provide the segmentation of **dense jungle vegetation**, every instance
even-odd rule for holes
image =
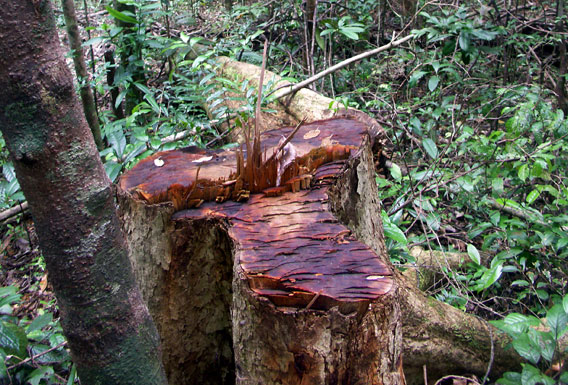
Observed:
[[[568,326],[567,266],[568,250],[568,102],[566,94],[567,32],[564,0],[551,1],[509,0],[439,2],[404,0],[251,1],[175,0],[85,0],[75,4],[89,77],[77,79],[77,88],[85,85],[93,89],[101,134],[100,154],[110,180],[154,152],[192,145],[211,148],[235,146],[226,138],[253,117],[257,96],[250,85],[217,76],[215,58],[222,55],[260,66],[264,41],[269,41],[268,69],[296,83],[346,59],[411,34],[412,40],[332,73],[309,86],[334,100],[329,109],[351,107],[365,112],[382,124],[389,142],[384,152],[389,161],[377,169],[377,181],[383,206],[382,215],[391,261],[402,270],[411,270],[420,252],[443,252],[466,261],[458,268],[442,262],[433,268],[440,273],[423,288],[435,298],[489,320],[513,338],[513,347],[526,360],[521,373],[510,372],[497,382],[504,384],[568,383],[562,357],[565,347],[560,341]],[[58,321],[57,305],[46,280],[45,268],[31,221],[3,140],[0,139],[1,270],[0,281],[0,383],[78,384]],[[228,109],[222,101],[242,91],[238,110]],[[63,12],[57,12],[63,43],[69,51]],[[274,98],[268,82],[262,101],[265,109]]]

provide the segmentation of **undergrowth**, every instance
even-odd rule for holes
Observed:
[[[141,0],[123,2],[134,7],[132,12],[112,9],[89,27],[93,37],[84,46],[99,52],[95,58],[91,83],[99,96],[99,111],[106,148],[100,152],[110,179],[116,180],[121,173],[154,152],[193,145],[207,147],[228,145],[230,130],[244,126],[253,113],[257,95],[251,84],[219,76],[214,58],[223,55],[258,65],[262,61],[261,48],[264,39],[270,40],[269,68],[293,81],[303,79],[346,58],[388,42],[393,35],[412,33],[416,37],[410,48],[395,48],[332,74],[311,86],[342,104],[366,111],[381,123],[392,143],[384,151],[390,159],[376,177],[383,206],[383,223],[391,260],[401,269],[422,269],[413,250],[459,252],[466,262],[458,269],[442,268],[429,294],[461,309],[496,321],[496,325],[514,338],[513,346],[527,361],[522,373],[505,375],[501,384],[565,381],[564,369],[558,365],[558,341],[566,330],[566,296],[568,244],[567,212],[568,126],[563,110],[557,108],[559,95],[553,89],[563,75],[559,73],[558,29],[565,22],[554,14],[554,4],[546,2],[504,11],[485,1],[474,7],[418,2],[415,13],[370,0],[344,6],[341,1],[319,2],[316,27],[306,22],[300,2],[235,4],[229,12],[209,2],[165,2]],[[20,381],[56,383],[64,373],[72,383],[74,373],[64,349],[59,325],[46,310],[31,317],[14,317],[11,310],[21,302],[21,288],[11,285],[1,290],[2,334],[13,336],[1,344],[0,372]],[[0,139],[0,158],[3,174],[0,184],[0,209],[6,209],[24,201],[3,143]],[[37,360],[24,361],[43,350],[55,347],[57,365]],[[3,240],[9,243],[26,237],[14,226],[3,230]],[[115,47],[115,64],[104,60],[102,53],[109,46]],[[126,63],[119,60],[123,52],[136,52]],[[228,108],[225,101],[239,102],[239,109]],[[110,84],[107,75],[112,70],[116,73]],[[531,29],[531,20],[539,20]]]

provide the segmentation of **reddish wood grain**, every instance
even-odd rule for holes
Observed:
[[[240,265],[248,278],[250,287],[256,294],[268,297],[276,306],[302,307],[327,309],[338,304],[347,310],[364,305],[390,290],[393,284],[391,271],[371,249],[357,240],[345,226],[329,211],[327,191],[329,185],[342,170],[346,159],[358,150],[368,129],[363,123],[348,119],[332,119],[302,126],[291,142],[296,152],[295,161],[284,171],[281,187],[275,187],[276,164],[268,164],[272,169],[266,172],[265,194],[252,194],[244,203],[230,200],[222,204],[217,203],[223,197],[239,200],[236,191],[247,189],[238,178],[234,180],[237,170],[235,151],[206,151],[193,148],[159,153],[141,162],[121,178],[120,187],[135,194],[151,203],[155,203],[171,200],[176,208],[191,207],[176,213],[172,218],[177,221],[210,218],[223,219],[228,224],[229,234],[240,250]],[[269,158],[278,144],[293,128],[287,128],[263,133],[263,151]],[[154,161],[159,158],[165,162],[158,168]]]

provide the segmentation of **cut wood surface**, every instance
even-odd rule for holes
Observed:
[[[389,291],[392,286],[391,271],[374,253],[369,247],[356,240],[349,229],[338,221],[328,208],[327,186],[342,170],[345,160],[360,147],[367,130],[366,124],[350,119],[332,119],[302,126],[290,142],[294,149],[295,159],[285,171],[281,186],[275,186],[276,166],[268,173],[267,182],[263,187],[264,193],[252,195],[247,203],[236,202],[218,203],[228,197],[240,200],[241,187],[231,192],[226,191],[236,185],[237,159],[235,150],[216,151],[193,148],[158,153],[143,161],[121,178],[120,187],[134,194],[152,204],[171,201],[177,210],[199,205],[199,209],[181,211],[174,215],[173,220],[186,219],[221,218],[229,220],[230,234],[247,252],[242,255],[240,262],[254,292],[271,299],[276,306],[310,307],[316,309],[328,309],[334,305],[367,307],[368,302]],[[283,137],[288,136],[293,127],[264,133],[262,141],[266,154],[272,154]]]
[[[123,205],[127,223],[137,223],[129,229],[135,269],[162,337],[166,369],[171,383],[305,384],[340,383],[403,384],[400,351],[399,306],[395,300],[397,293],[381,237],[374,237],[375,230],[383,231],[377,211],[365,213],[365,200],[376,201],[369,125],[357,119],[337,118],[301,125],[282,155],[272,155],[294,127],[268,131],[262,135],[263,164],[266,169],[256,186],[247,186],[241,178],[246,152],[201,150],[193,148],[159,153],[141,162],[121,178],[120,187],[143,204],[130,201]],[[160,256],[143,243],[138,232],[147,236],[156,231],[169,240],[158,239]],[[144,220],[157,226],[139,223]],[[347,227],[350,221],[358,224]],[[150,262],[148,254],[155,254]]]

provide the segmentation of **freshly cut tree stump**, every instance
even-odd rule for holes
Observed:
[[[403,384],[399,292],[387,263],[375,185],[371,138],[368,124],[354,119],[338,118],[301,125],[287,146],[282,141],[295,129],[291,127],[262,133],[260,151],[206,151],[193,148],[159,153],[141,162],[121,178],[121,204],[134,267],[140,285],[161,335],[166,369],[171,384]]]

